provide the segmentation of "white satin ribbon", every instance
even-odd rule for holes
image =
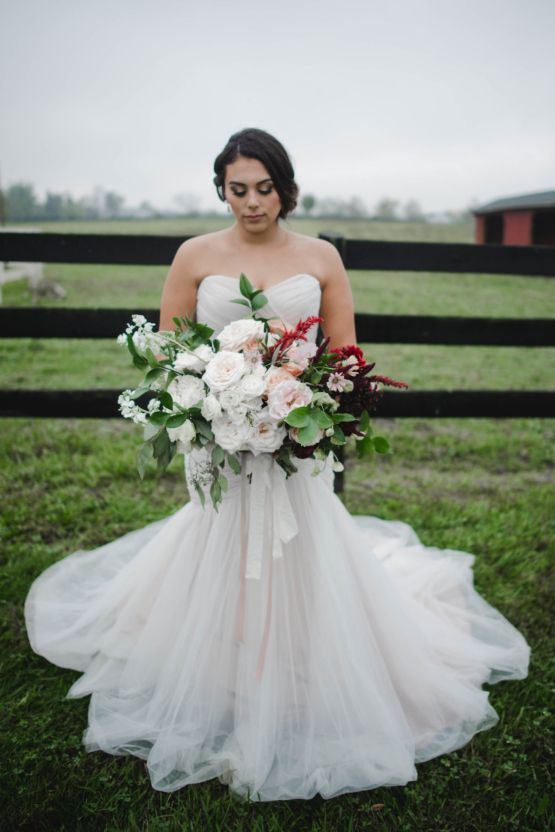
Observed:
[[[283,544],[289,542],[298,532],[298,527],[285,483],[286,475],[282,468],[277,464],[269,453],[262,453],[256,456],[248,453],[245,463],[245,474],[250,477],[247,555],[245,578],[261,579],[264,540],[266,491],[268,488],[272,517],[272,558],[277,559],[283,557]]]
[[[246,598],[245,580],[249,578],[261,580],[266,527],[269,522],[271,553],[268,570],[268,586],[264,629],[259,649],[255,675],[260,679],[263,671],[269,636],[272,601],[272,568],[273,560],[283,557],[283,544],[289,542],[298,532],[298,527],[285,484],[286,474],[268,452],[255,456],[248,452],[243,457],[243,463],[241,475],[241,534],[242,540],[240,592],[236,620],[236,638],[242,641]],[[270,509],[266,512],[266,499],[269,495]],[[248,533],[247,530],[247,510],[248,512]]]

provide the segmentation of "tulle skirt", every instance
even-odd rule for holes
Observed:
[[[24,608],[32,650],[58,665],[83,672],[67,693],[69,698],[91,696],[84,743],[87,750],[143,757],[153,788],[167,792],[216,777],[238,797],[264,801],[337,795],[382,786],[402,785],[417,778],[415,764],[457,749],[499,720],[482,684],[527,677],[531,649],[522,634],[473,588],[473,554],[424,546],[409,524],[350,514],[333,491],[331,471],[312,477],[313,462],[301,460],[298,473],[286,480],[280,468],[249,455],[252,472],[234,476],[217,513],[209,502],[202,509],[188,475],[192,500],[170,516],[133,531],[94,550],[74,552],[45,570],[32,584]]]

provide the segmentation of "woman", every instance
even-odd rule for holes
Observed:
[[[248,455],[241,474],[233,475],[218,512],[199,504],[193,484],[203,479],[204,450],[187,457],[186,474],[192,500],[174,514],[89,552],[75,552],[43,572],[32,585],[24,608],[32,649],[57,664],[83,671],[67,697],[91,696],[85,748],[144,757],[153,787],[166,792],[216,776],[238,796],[262,801],[335,795],[385,785],[401,785],[417,778],[416,764],[458,748],[499,720],[482,683],[527,677],[530,649],[521,633],[473,589],[473,554],[423,546],[410,526],[401,522],[351,516],[333,491],[331,468],[313,478],[311,460],[297,460],[299,471],[287,479],[270,454]],[[287,230],[278,223],[296,206],[297,191],[290,159],[279,141],[262,130],[247,129],[233,135],[215,163],[215,185],[236,219],[231,228],[185,241],[176,253],[163,290],[159,329],[171,329],[174,315],[191,315],[218,330],[245,311],[232,300],[238,296],[238,275],[242,272],[267,295],[266,313],[287,324],[317,313],[324,317],[323,330],[333,347],[355,343],[352,297],[347,275],[333,246]]]

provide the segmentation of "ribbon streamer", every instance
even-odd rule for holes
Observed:
[[[286,474],[269,453],[254,454],[244,453],[241,475],[241,534],[242,540],[241,563],[241,582],[236,627],[236,638],[242,641],[245,607],[246,579],[260,580],[266,539],[270,541],[271,553],[268,569],[268,590],[264,630],[258,656],[256,675],[260,679],[264,664],[270,627],[272,592],[272,560],[283,557],[283,545],[291,540],[298,532],[298,526],[285,484]]]

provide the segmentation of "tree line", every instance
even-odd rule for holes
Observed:
[[[25,182],[17,182],[7,187],[0,195],[0,221],[55,221],[145,218],[176,216],[202,216],[216,214],[214,210],[202,211],[200,198],[194,193],[176,194],[172,200],[176,207],[160,209],[145,200],[137,206],[126,205],[126,198],[114,191],[96,187],[92,194],[77,198],[67,191],[60,193],[47,191],[44,200],[39,199],[32,184]],[[336,197],[317,197],[312,194],[305,194],[300,200],[295,215],[307,217],[372,219],[383,221],[408,221],[423,222],[437,218],[437,214],[426,213],[416,199],[410,199],[403,203],[389,197],[382,197],[370,209],[360,196],[353,196],[347,199]],[[471,218],[471,206],[462,210],[446,211],[441,214],[443,221],[464,222]]]

